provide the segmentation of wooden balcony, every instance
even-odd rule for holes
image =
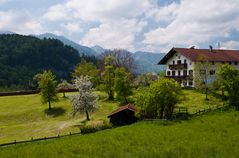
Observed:
[[[181,76],[166,76],[167,78],[171,78],[176,80],[176,81],[180,82],[184,80],[193,80],[193,76],[191,75],[183,75]]]
[[[175,64],[169,65],[169,69],[173,70],[178,69],[187,69],[187,63],[184,63],[180,64]]]

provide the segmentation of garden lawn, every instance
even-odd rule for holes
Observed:
[[[183,90],[184,97],[182,97],[182,101],[179,103],[175,109],[177,112],[177,107],[184,107],[188,108],[188,112],[191,114],[195,113],[197,109],[198,110],[202,110],[206,108],[220,106],[224,105],[223,104],[222,98],[215,97],[214,95],[209,94],[208,96],[209,100],[205,100],[205,94],[203,94],[197,91],[193,90]]]
[[[62,94],[58,94],[60,98],[59,102],[53,104],[53,111],[48,113],[48,105],[42,105],[41,102],[40,97],[37,93],[36,95],[28,95],[16,96],[0,97],[0,143],[11,142],[15,140],[26,140],[31,139],[31,137],[35,138],[53,136],[65,134],[72,133],[80,131],[79,127],[85,123],[85,114],[75,116],[74,119],[71,115],[71,104],[68,98],[62,98]],[[99,96],[99,109],[97,112],[90,115],[91,121],[86,124],[96,123],[107,119],[107,117],[113,109],[117,108],[118,103],[113,103],[106,101],[106,94],[100,92],[96,92]],[[67,93],[66,96],[73,95],[73,93]]]
[[[160,157],[173,158],[177,157],[188,158],[213,158],[211,157],[223,158],[227,157],[234,158],[239,158],[239,111],[230,110],[228,111],[221,111],[213,112],[193,118],[189,120],[173,122],[174,121],[168,121],[140,122],[133,125],[121,127],[113,129],[109,129],[92,134],[72,136],[50,140],[10,146],[1,148],[0,151],[0,157],[9,158],[7,157],[22,158],[40,158],[45,157],[58,158],[65,157],[63,158],[87,157],[91,158],[98,157],[130,158],[155,157]]]

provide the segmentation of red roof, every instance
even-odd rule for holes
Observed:
[[[201,56],[205,57],[207,61],[222,62],[239,62],[239,50],[228,50],[214,49],[211,51],[208,49],[199,49],[181,48],[172,48],[161,60],[158,64],[166,64],[168,60],[169,59],[177,52],[181,54],[189,59],[193,61],[200,61],[200,56]]]
[[[117,113],[127,109],[132,111],[135,112],[136,110],[135,106],[132,104],[128,104],[124,106],[122,106],[119,108],[113,111],[112,112],[108,117],[109,117]]]

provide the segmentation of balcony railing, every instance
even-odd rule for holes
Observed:
[[[166,76],[167,78],[171,78],[177,80],[175,81],[180,81],[181,82],[183,80],[192,80],[193,78],[193,76],[191,75],[183,75],[181,76]]]
[[[187,63],[184,63],[180,64],[175,64],[169,65],[169,69],[173,70],[174,69],[187,69]]]

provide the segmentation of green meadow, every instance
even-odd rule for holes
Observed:
[[[51,157],[55,158],[62,157],[68,158],[81,157],[115,157],[113,158],[122,157],[136,158],[147,157],[163,157],[202,158],[210,158],[214,157],[221,158],[235,158],[239,157],[239,112],[232,110],[225,111],[217,110],[219,111],[209,113],[183,121],[158,121],[140,122],[133,125],[104,130],[96,133],[91,134],[70,136],[57,139],[11,146],[0,148],[0,157],[28,158],[43,157]]]
[[[0,148],[0,157],[27,157],[31,158],[38,157],[174,157],[233,157],[239,157],[239,112],[230,109],[225,111],[219,110],[211,112],[182,121],[142,121],[132,125],[109,129],[90,134],[69,136],[61,138],[23,144],[8,146]],[[91,121],[85,122],[85,115],[81,114],[74,117],[71,116],[71,105],[69,99],[60,97],[59,102],[53,104],[54,111],[48,112],[48,105],[42,105],[38,94],[31,95],[0,97],[0,143],[24,140],[28,140],[32,138],[36,138],[60,135],[77,132],[80,132],[80,126],[87,124],[96,124],[108,119],[106,116],[119,106],[119,102],[115,101],[109,102],[105,93],[100,92],[96,92],[99,96],[99,111],[90,115]],[[177,107],[188,107],[189,113],[193,113],[197,109],[203,109],[209,107],[221,105],[222,103],[221,99],[209,94],[209,101],[204,101],[205,95],[193,90],[184,90],[184,96]],[[73,95],[75,93],[67,93],[67,96]],[[62,96],[62,94],[57,95]]]
[[[92,124],[101,122],[107,119],[108,114],[113,110],[118,107],[118,102],[111,102],[103,101],[107,99],[107,97],[104,93],[96,92],[99,96],[99,109],[97,112],[90,115],[91,121],[85,123],[85,115],[81,114],[74,117],[71,116],[71,104],[68,98],[61,98],[62,94],[59,94],[60,98],[59,102],[53,103],[53,110],[50,112],[48,112],[48,105],[42,105],[39,94],[34,95],[12,96],[4,97],[0,97],[0,143],[11,142],[15,140],[19,141],[22,140],[27,140],[32,138],[37,138],[60,135],[67,134],[70,132],[80,132],[80,126],[86,124]],[[72,93],[68,93],[67,96],[72,95]]]

